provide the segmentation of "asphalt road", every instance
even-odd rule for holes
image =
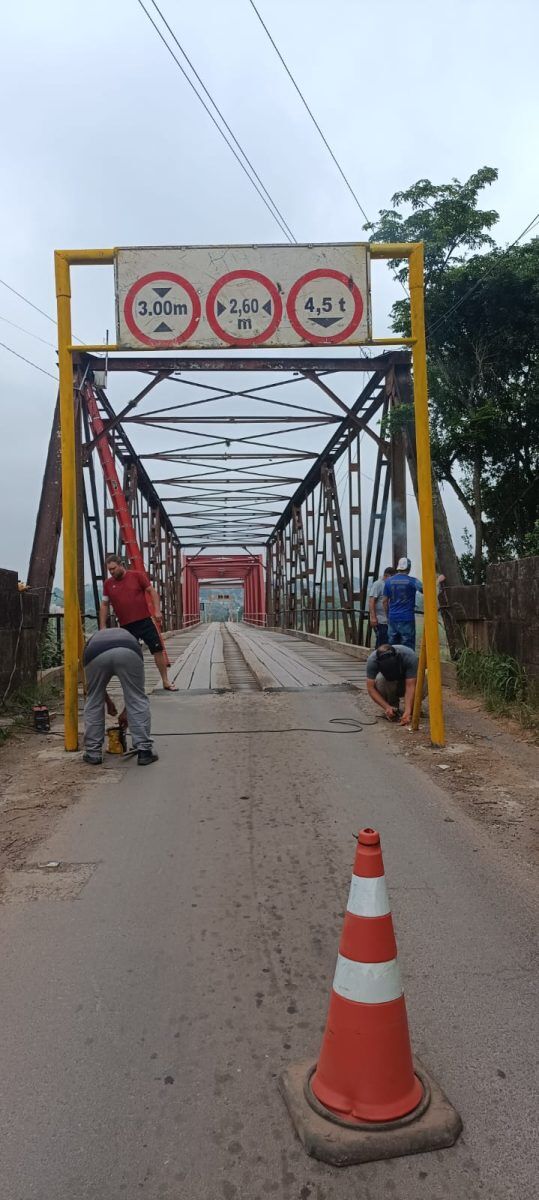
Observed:
[[[533,1200],[539,1164],[533,1150],[536,983],[533,973],[533,910],[527,878],[511,860],[499,857],[480,829],[394,750],[383,725],[343,734],[329,720],[368,712],[357,693],[325,691],[299,693],[153,696],[155,730],[184,732],[187,736],[159,738],[160,764],[142,771],[132,762],[90,773],[88,789],[32,860],[95,865],[58,874],[36,871],[34,900],[13,879],[0,912],[2,955],[0,1022],[0,1196],[6,1200],[236,1200],[495,1200]],[[318,1054],[355,848],[353,833],[366,824],[380,828],[414,1047],[461,1113],[466,1129],[452,1150],[339,1170],[308,1159],[295,1136],[276,1085],[285,1064]]]

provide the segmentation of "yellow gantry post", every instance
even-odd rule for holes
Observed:
[[[409,259],[409,272],[411,323],[411,339],[400,339],[401,344],[412,344],[416,448],[417,452],[418,496],[424,599],[424,628],[423,639],[428,671],[430,731],[431,741],[434,746],[443,746],[445,742],[440,655],[432,493],[432,476],[429,427],[424,300],[424,249],[422,243],[370,244],[371,258],[393,260],[405,258]]]
[[[63,577],[64,581],[64,676],[65,750],[72,751],[78,750],[78,676],[80,624],[77,571],[77,514],[73,360],[71,350],[85,351],[94,347],[72,346],[70,265],[111,265],[114,261],[115,250],[111,249],[90,250],[60,250],[55,252],[55,276],[57,301],[62,494]],[[101,346],[94,349],[106,350],[112,347]]]
[[[445,742],[439,636],[432,489],[432,475],[429,428],[427,370],[424,301],[424,251],[422,242],[412,246],[409,261],[409,279],[411,318],[415,422],[422,571],[424,599],[424,637],[428,672],[430,731],[432,745],[442,747]]]
[[[70,262],[61,253],[55,252],[55,271],[58,323],[58,343],[62,489],[63,582],[64,586],[64,680],[65,750],[72,751],[78,750],[78,707],[79,613],[77,567],[76,469],[73,375],[71,320]]]

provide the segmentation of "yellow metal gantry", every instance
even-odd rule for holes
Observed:
[[[58,320],[58,339],[61,440],[64,611],[65,749],[70,752],[78,749],[78,706],[79,616],[77,573],[77,494],[76,471],[73,352],[109,352],[119,349],[116,345],[72,345],[70,267],[78,265],[114,265],[115,249],[92,250],[59,250],[55,252],[55,273]],[[415,426],[418,478],[418,495],[424,599],[424,640],[429,681],[430,736],[434,746],[443,746],[445,740],[439,638],[432,493],[432,473],[430,447],[424,302],[424,251],[422,243],[369,244],[368,249],[371,259],[408,259],[411,308],[411,337],[372,339],[364,344],[376,346],[387,345],[411,346],[413,363]]]
[[[65,750],[72,751],[78,750],[78,680],[80,616],[79,607],[77,566],[78,562],[77,489],[76,469],[73,352],[71,322],[71,290],[70,269],[72,265],[113,264],[115,250],[78,251],[62,250],[55,252],[55,277],[57,304],[58,336],[60,431],[61,439],[62,507],[64,609],[64,678]]]
[[[411,339],[402,339],[412,345],[414,405],[418,484],[418,497],[424,602],[424,638],[428,671],[430,735],[433,746],[443,746],[445,741],[439,635],[432,490],[432,470],[430,444],[424,298],[424,243],[370,245],[371,258],[380,259],[408,258],[411,319]],[[418,676],[418,689],[422,688],[422,679]]]

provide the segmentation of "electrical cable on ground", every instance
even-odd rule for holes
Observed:
[[[273,729],[269,728],[222,730],[182,731],[151,732],[152,739],[161,737],[230,736],[278,734],[297,733],[318,733],[336,735],[355,734],[361,732],[364,727],[378,724],[377,720],[370,721],[364,719],[360,722],[353,718],[331,718],[328,723],[350,726],[350,728],[340,729],[333,729],[313,727],[286,727]],[[46,736],[64,736],[63,731],[48,731]]]
[[[142,0],[136,0],[143,11],[184,77],[204,108],[223,139],[226,143],[250,182],[257,192],[273,218],[279,225],[282,231],[290,242],[297,241],[265,186],[262,183],[263,192],[245,164],[249,164],[250,169],[256,174],[250,161],[232,133],[234,140],[239,147],[245,161],[241,158],[217,120],[206,102],[199,92]],[[204,88],[220,118],[226,124],[224,118],[206,88]],[[154,4],[156,9],[167,28],[170,29],[158,6]],[[187,56],[179,44],[174,34],[172,34],[176,43],[187,60]]]
[[[366,721],[362,723],[353,718],[329,718],[329,724],[340,724],[350,726],[350,728],[342,729],[333,729],[313,727],[288,727],[273,729],[269,728],[224,730],[184,731],[177,731],[152,733],[152,737],[203,736],[255,734],[260,735],[272,734],[295,733],[299,732],[305,733],[346,734],[361,732],[363,725],[377,724],[376,721]]]

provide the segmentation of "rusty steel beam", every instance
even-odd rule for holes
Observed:
[[[180,462],[184,461],[201,465],[208,460],[245,460],[272,460],[277,458],[283,462],[308,459],[315,460],[318,456],[315,452],[287,451],[275,447],[275,453],[249,453],[227,452],[219,453],[205,452],[197,453],[187,450],[174,453],[158,452],[139,455],[140,459]]]
[[[161,382],[168,377],[169,373],[163,372],[157,374],[155,378],[144,388],[112,419],[104,423],[104,428],[99,434],[86,444],[84,448],[86,452],[91,451],[100,440],[120,424],[126,418],[128,413],[156,386]]]
[[[463,580],[460,564],[453,542],[438,482],[433,475],[432,480],[433,495],[435,547],[438,569],[445,575],[448,586],[459,586]],[[417,475],[417,465],[414,424],[413,419],[405,424],[404,429],[406,456],[416,499],[418,494]],[[411,406],[413,402],[413,389],[410,371],[399,369],[395,371],[395,402]]]
[[[328,522],[327,528],[330,533],[333,564],[338,588],[340,603],[340,608],[346,641],[355,643],[357,639],[357,626],[356,615],[353,600],[353,592],[351,576],[346,550],[336,481],[333,467],[325,466],[322,472],[322,484],[325,496],[326,518]]]
[[[27,580],[28,586],[38,593],[39,599],[41,621],[49,613],[50,601],[54,579],[61,528],[62,506],[60,454],[59,405],[57,400],[54,412],[31,553]]]
[[[375,434],[377,458],[366,547],[363,551],[360,470],[360,433],[374,434],[368,424],[379,411],[386,421],[395,390],[392,362],[386,370],[375,372],[336,430],[285,508],[268,541],[268,557],[271,597],[268,607],[276,624],[297,629],[304,628],[353,643],[363,640],[368,586],[379,571],[386,526],[391,480],[391,463],[396,463],[393,513],[395,529],[400,517],[405,523],[405,461],[402,435],[386,439]],[[308,377],[332,400],[343,406],[333,389],[319,382],[309,370]],[[300,554],[298,535],[300,526],[306,533],[304,554]],[[403,363],[402,372],[410,373],[408,363]],[[341,461],[338,475],[335,468]]]
[[[226,474],[221,478],[214,474],[217,470],[217,466],[209,467],[204,471],[202,463],[190,464],[196,468],[196,473],[185,474],[177,477],[172,481],[168,480],[164,482],[178,486],[203,489],[213,484],[222,483],[227,485],[240,486],[245,484],[258,483],[262,480],[266,483],[265,477],[245,474],[247,467],[229,467]],[[301,483],[301,477],[288,477],[280,475],[276,475],[273,482],[277,485],[294,482]],[[271,463],[267,465],[279,466],[284,465],[279,463]],[[189,463],[183,464],[189,469]],[[161,480],[157,479],[155,482],[160,484]]]
[[[115,444],[118,456],[123,465],[128,461],[137,462],[137,487],[149,505],[157,505],[162,507],[162,502],[152,481],[142,465],[140,459],[122,427],[118,426],[113,431],[116,439]],[[116,415],[103,389],[97,386],[96,391],[101,407],[113,421]],[[169,528],[174,534],[166,510],[163,509],[162,517],[164,526]]]
[[[77,584],[79,607],[83,630],[84,632],[85,594],[84,529],[84,492],[82,442],[82,420],[81,405],[79,399],[80,393],[76,390],[75,437],[76,478],[77,556]]]
[[[244,545],[244,541],[231,541],[224,537],[219,539],[218,545],[232,548],[243,547]],[[199,540],[186,540],[182,542],[182,549],[193,547],[199,548],[201,544]],[[265,547],[266,545],[266,539],[264,538],[257,539],[256,537],[250,537],[250,541],[258,546]],[[216,543],[206,543],[203,547],[203,549],[208,549],[210,545],[215,544]]]
[[[86,536],[86,542],[90,564],[91,578],[94,597],[95,611],[98,612],[99,606],[99,581],[104,582],[105,574],[105,566],[104,549],[101,526],[98,515],[99,511],[97,487],[93,460],[91,454],[84,466],[89,480],[92,509],[90,510],[85,482],[83,480],[84,500],[84,513]],[[90,435],[88,415],[83,404],[82,411],[85,438],[87,442]],[[93,540],[94,534],[96,539],[97,563]]]
[[[128,423],[135,424],[173,424],[177,423],[181,425],[206,424],[286,424],[299,424],[303,426],[312,419],[311,412],[306,409],[306,415],[302,417],[294,416],[282,416],[278,414],[271,416],[250,415],[184,416],[163,416],[157,411],[148,415],[131,417],[127,419]],[[342,419],[339,415],[329,415],[319,416],[314,427],[325,424],[338,424]],[[112,422],[106,428],[112,427]]]
[[[335,463],[357,434],[357,424],[351,422],[350,417],[346,417],[340,424],[338,428],[290,500],[273,532],[275,534],[278,529],[284,529],[291,519],[292,506],[299,506],[320,480],[322,467],[326,462]],[[356,417],[361,413],[360,420],[363,428],[383,404],[383,395],[377,394],[365,408],[365,404],[380,387],[384,377],[381,372],[376,372],[363,390],[350,411]]]
[[[180,573],[181,569],[181,544],[173,524],[153,484],[114,413],[102,388],[95,388],[101,410],[111,418],[106,437],[118,471],[123,468],[123,492],[145,567],[160,596],[165,628],[175,628],[181,619]],[[104,573],[103,559],[108,547],[122,553],[121,533],[114,505],[111,507],[105,490],[102,503],[98,504],[94,473],[94,455],[90,452],[86,457],[86,468],[89,473],[93,511],[91,513],[84,495],[84,517],[89,562],[95,599]],[[90,431],[85,401],[83,397],[83,413],[86,441],[90,442]],[[108,540],[109,528],[112,520],[112,546]],[[97,542],[97,560],[94,548],[94,538]]]
[[[347,416],[351,423],[355,425],[358,430],[366,433],[374,440],[377,445],[380,445],[382,440],[368,425],[357,416],[353,410],[347,406],[335,392],[331,389],[317,376],[315,372],[305,370],[303,373],[305,378],[308,379],[320,388],[328,397],[334,401]]]
[[[400,558],[407,555],[407,518],[405,430],[396,428],[392,430],[389,453],[390,459],[391,492],[392,563],[395,567]],[[386,388],[390,401],[390,414],[394,415],[398,404],[396,396],[395,371],[391,371],[387,377]]]
[[[362,567],[360,602],[359,640],[363,643],[363,623],[366,612],[369,588],[378,576],[379,567],[385,529],[390,482],[390,460],[381,445],[377,454],[365,555]],[[386,418],[389,407],[389,395],[384,390],[383,403],[383,417]],[[370,636],[370,626],[367,618],[366,645]]]
[[[381,371],[385,374],[391,365],[409,364],[411,360],[410,352],[388,352],[369,358],[361,355],[326,358],[305,355],[300,357],[235,357],[231,352],[225,357],[206,358],[196,357],[118,356],[110,353],[107,359],[107,373],[139,371],[148,374],[188,372],[204,373],[259,372],[272,372],[302,373],[307,369],[323,373],[353,372],[362,371]],[[92,370],[103,372],[106,359],[93,354],[73,353],[75,365],[81,362]]]

